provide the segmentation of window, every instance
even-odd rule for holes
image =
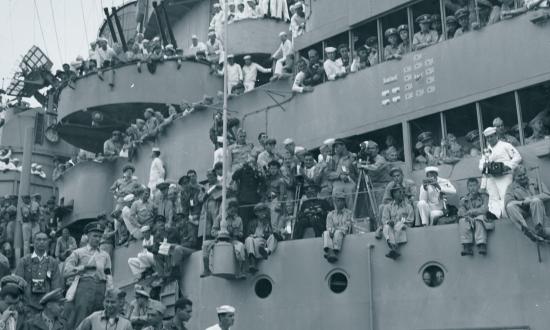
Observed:
[[[387,61],[388,57],[391,59],[392,52],[392,48],[389,40],[392,36],[385,34],[391,29],[395,29],[396,32],[400,25],[407,25],[408,21],[407,10],[403,9],[388,14],[381,18],[382,31],[384,51],[382,53],[383,59]],[[399,44],[401,43],[401,39],[397,33],[396,43]]]
[[[481,149],[479,143],[479,131],[475,104],[471,104],[449,110],[444,112],[446,125],[445,154],[442,162],[450,164],[456,163],[461,158],[465,156],[478,156]]]
[[[324,47],[333,47],[337,49],[336,56],[336,60],[340,59],[349,72],[352,60],[352,57],[350,51],[350,46],[349,31],[345,32],[330,38],[324,41]]]
[[[321,42],[318,42],[320,43],[315,44],[310,47],[303,49],[299,52],[299,55],[305,59],[308,59],[309,61],[308,53],[311,49],[315,50],[321,59],[324,60],[324,54],[323,47]]]
[[[444,271],[439,265],[431,264],[424,268],[425,269],[421,272],[422,276],[422,280],[427,286],[432,287],[436,287],[440,286],[443,282],[445,277],[445,273]]]
[[[360,143],[366,140],[373,140],[378,144],[379,148],[380,154],[385,157],[388,162],[400,162],[404,161],[403,144],[402,128],[401,124],[397,124],[392,126],[381,129],[374,131],[368,133],[360,136],[361,140]]]
[[[438,113],[424,117],[419,118],[410,122],[411,139],[413,156],[413,169],[417,170],[422,169],[427,166],[435,166],[441,164],[441,149],[440,144],[442,136],[441,123],[441,115]]]
[[[427,47],[443,40],[442,36],[443,32],[440,6],[440,2],[437,0],[426,0],[416,4],[411,7],[413,22],[413,35],[421,31],[421,25],[426,24],[425,30],[421,37],[413,38],[413,47],[417,50]],[[420,21],[425,21],[428,23],[420,23]]]
[[[260,278],[260,279],[256,281],[256,283],[254,287],[255,292],[258,297],[264,299],[268,297],[271,294],[272,290],[272,284],[270,280],[266,278]]]
[[[485,9],[478,11],[476,10],[476,0],[445,0],[446,26],[448,39],[455,37],[463,33],[465,33],[471,30],[473,26],[478,25],[478,12],[484,17],[485,21],[488,20],[490,12]],[[451,20],[448,16],[452,16]]]
[[[377,22],[375,19],[374,21],[368,22],[352,30],[352,39],[353,51],[355,55],[360,56],[367,56],[367,59],[362,61],[363,65],[357,69],[363,69],[368,66],[376,65],[379,61],[378,42],[378,33]],[[367,48],[365,46],[371,47],[366,53],[362,50]]]
[[[550,82],[546,82],[541,84],[529,87],[519,91],[518,92],[520,103],[522,118],[524,125],[524,132],[525,144],[531,144],[543,140],[545,136],[549,134],[550,124]]]
[[[497,133],[501,138],[515,146],[519,145],[519,139],[518,120],[514,93],[512,92],[481,101],[480,104],[483,121],[483,128],[494,126],[497,128]]]

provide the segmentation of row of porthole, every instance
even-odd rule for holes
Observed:
[[[437,264],[430,263],[423,267],[421,272],[422,280],[428,287],[437,287],[441,285],[444,279],[445,274],[441,266]],[[329,289],[336,294],[344,292],[348,285],[348,277],[343,271],[335,271],[329,276],[328,281]],[[256,295],[260,298],[264,299],[270,296],[273,289],[273,285],[270,279],[265,277],[262,277],[256,281],[254,288]]]

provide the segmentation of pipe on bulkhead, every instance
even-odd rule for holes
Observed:
[[[164,46],[166,46],[168,44],[165,32],[162,25],[160,17],[160,10],[158,6],[156,1],[152,1],[154,2],[152,3],[155,13],[155,15],[158,27],[162,40]]]
[[[120,39],[124,53],[125,52],[129,51],[128,50],[127,44],[125,38],[123,29],[119,19],[116,7],[112,7],[112,14],[114,18],[117,29]]]
[[[114,43],[118,42],[118,39],[115,32],[114,28],[110,19],[109,10],[106,6],[104,9],[104,11],[106,18],[107,23]]]

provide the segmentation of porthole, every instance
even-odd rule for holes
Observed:
[[[432,287],[436,287],[440,286],[443,282],[445,277],[445,273],[443,269],[438,265],[433,265],[433,264],[424,268],[422,272],[421,271],[422,276],[422,280],[427,286]]]
[[[256,295],[260,298],[264,299],[268,297],[271,293],[273,288],[272,284],[270,280],[266,278],[261,278],[256,281],[255,287],[254,287]]]
[[[346,289],[348,285],[348,279],[346,275],[344,273],[340,272],[333,272],[335,273],[331,274],[328,281],[330,290],[335,293],[341,293],[346,290]]]

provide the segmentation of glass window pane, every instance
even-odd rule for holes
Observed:
[[[481,101],[480,103],[483,120],[483,128],[491,126],[496,127],[500,138],[501,139],[514,145],[515,146],[519,145],[519,140],[518,121],[514,93],[512,92]]]
[[[418,50],[435,44],[444,39],[442,36],[442,24],[439,0],[426,0],[416,4],[411,7],[412,11],[414,24],[413,49]]]
[[[450,164],[456,163],[458,161],[463,157],[474,156],[479,156],[480,151],[479,138],[479,133],[475,103],[464,106],[452,109],[444,112],[447,132],[447,136],[445,140],[445,144],[443,162]]]
[[[520,102],[522,113],[522,118],[525,124],[524,132],[525,140],[525,144],[531,144],[543,140],[546,135],[548,135],[550,127],[550,82],[546,82],[541,84],[529,87],[519,91]]]
[[[422,169],[427,166],[433,166],[441,164],[441,149],[440,144],[442,135],[440,113],[435,114],[431,115],[414,120],[410,122],[411,139],[413,150],[413,167],[415,170]]]

